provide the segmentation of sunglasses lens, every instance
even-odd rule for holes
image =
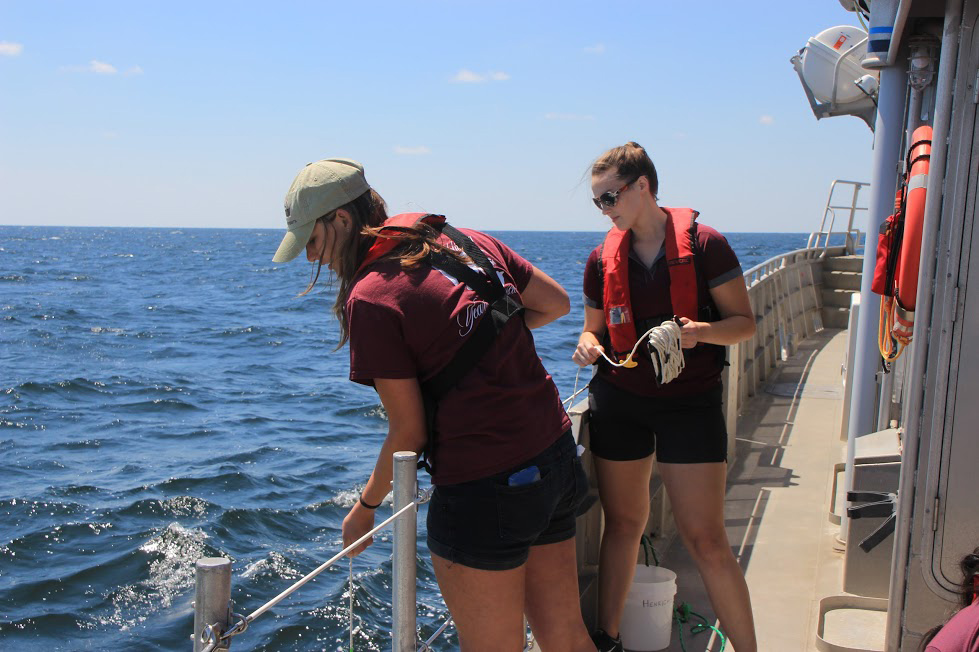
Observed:
[[[600,210],[604,209],[602,203],[599,198],[592,198],[594,205]]]
[[[606,208],[610,208],[614,207],[616,203],[617,197],[616,195],[610,192],[604,192],[599,198],[599,202]]]

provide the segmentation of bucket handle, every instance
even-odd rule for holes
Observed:
[[[641,538],[641,544],[644,554],[645,565],[649,567],[649,558],[651,553],[655,566],[660,566],[659,561],[654,547],[653,546],[651,537],[644,533]]]

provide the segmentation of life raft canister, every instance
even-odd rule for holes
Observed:
[[[613,227],[606,235],[602,251],[603,291],[603,308],[614,357],[622,361],[627,353],[631,351],[638,337],[632,308],[628,275],[628,261],[632,231],[622,231]],[[667,216],[664,241],[670,280],[670,293],[672,309],[676,316],[697,320],[699,310],[696,271],[693,249],[693,239],[695,235],[695,219],[700,213],[689,208],[669,208],[660,206]]]
[[[908,174],[906,184],[906,195],[902,241],[894,282],[895,312],[892,333],[896,339],[910,339],[912,335],[918,290],[918,277],[921,253],[921,245],[932,137],[932,127],[925,125],[914,130],[908,158]]]
[[[403,213],[392,216],[385,221],[381,228],[382,233],[387,230],[394,232],[405,232],[420,222],[428,224],[437,228],[445,223],[445,217],[441,215],[422,213]],[[377,237],[369,249],[357,272],[359,272],[391,251],[399,244],[399,240],[395,238]]]

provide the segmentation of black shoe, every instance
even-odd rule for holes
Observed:
[[[591,634],[592,641],[596,646],[599,652],[623,652],[623,648],[621,638],[613,638],[602,629],[599,629]]]

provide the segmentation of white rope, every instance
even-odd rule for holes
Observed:
[[[582,367],[578,367],[576,374],[573,393],[570,397],[561,402],[564,404],[567,404],[570,408],[570,403],[581,393],[588,389],[588,384],[580,390],[577,389],[580,374]]]
[[[662,385],[670,382],[676,378],[684,368],[685,363],[681,345],[681,329],[675,322],[670,321],[647,331],[646,335],[651,349],[651,357],[658,382]]]
[[[348,557],[349,561],[349,574],[348,578],[349,588],[349,603],[348,607],[349,623],[349,652],[354,652],[354,612],[353,597],[354,593],[353,574],[353,557]]]
[[[681,327],[673,321],[667,321],[646,331],[636,342],[631,351],[621,363],[614,362],[603,351],[601,354],[609,364],[615,367],[625,367],[630,368],[637,365],[633,358],[640,344],[647,341],[651,349],[651,358],[654,370],[659,384],[665,384],[675,379],[683,369],[685,364],[681,346]]]

